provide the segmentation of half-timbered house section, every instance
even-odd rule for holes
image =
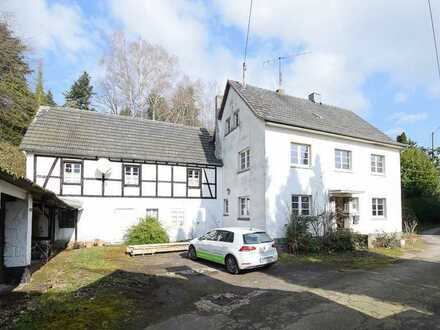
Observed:
[[[148,215],[156,216],[166,229],[172,240],[188,239],[220,223],[222,203],[217,197],[221,173],[221,163],[215,156],[214,145],[210,133],[205,129],[188,127],[180,125],[64,108],[42,107],[30,127],[21,145],[27,156],[27,177],[43,187],[49,189],[66,201],[78,205],[79,211],[77,215],[66,215],[67,220],[57,221],[54,227],[59,239],[71,241],[73,231],[69,230],[77,220],[78,240],[91,240],[98,239],[114,242],[122,240],[127,228],[137,222],[139,218]],[[72,221],[68,219],[78,217]]]

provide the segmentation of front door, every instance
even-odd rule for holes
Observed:
[[[0,194],[0,283],[4,282],[5,278],[4,271],[4,256],[5,234],[5,195]]]
[[[345,227],[345,219],[347,218],[349,210],[349,203],[350,199],[346,197],[336,197],[335,200],[335,208],[337,229],[344,229]]]

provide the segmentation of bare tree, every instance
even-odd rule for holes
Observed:
[[[132,42],[128,42],[123,33],[120,32],[113,35],[109,55],[105,56],[101,62],[105,69],[105,75],[101,82],[101,90],[100,101],[112,114],[119,114],[122,112],[126,115],[155,119],[155,111],[163,96],[164,91],[170,90],[174,78],[176,74],[176,58],[168,54],[162,47],[151,44],[142,39]]]

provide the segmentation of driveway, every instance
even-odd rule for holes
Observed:
[[[149,287],[150,296],[146,299],[151,309],[147,329],[367,329],[371,328],[392,329],[396,328],[411,329],[440,329],[440,236],[431,231],[422,237],[428,245],[425,251],[406,256],[401,262],[377,270],[363,270],[339,271],[329,267],[278,265],[269,270],[254,271],[236,276],[230,275],[215,265],[203,262],[193,262],[177,254],[142,257],[138,260],[149,258],[151,266],[148,270],[156,273]]]

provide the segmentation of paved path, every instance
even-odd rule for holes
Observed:
[[[152,293],[158,304],[157,319],[146,329],[377,329],[440,329],[440,230],[427,232],[423,237],[427,244],[426,249],[422,252],[408,256],[400,262],[378,270],[360,271],[339,271],[317,267],[295,267],[280,265],[268,271],[256,271],[237,276],[232,276],[222,271],[207,271],[203,274],[195,275],[188,271],[170,273],[166,276],[157,278],[157,286]],[[213,270],[209,264],[198,263],[199,267]]]

